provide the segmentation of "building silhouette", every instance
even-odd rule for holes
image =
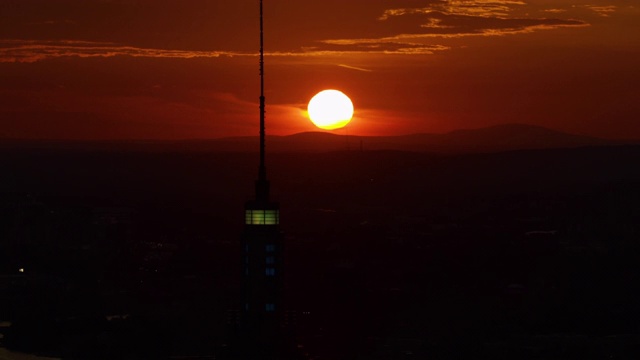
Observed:
[[[240,313],[240,332],[242,353],[251,358],[280,358],[285,344],[282,318],[284,313],[282,297],[283,281],[282,267],[283,261],[283,237],[280,230],[279,204],[271,200],[269,195],[270,185],[266,175],[265,156],[265,116],[264,71],[263,10],[262,1],[260,1],[260,151],[258,178],[255,183],[255,198],[245,203],[245,218],[242,239],[242,301]]]

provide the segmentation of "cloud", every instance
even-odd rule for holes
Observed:
[[[387,20],[392,17],[397,16],[401,16],[409,14],[427,14],[435,11],[450,15],[476,16],[489,17],[503,17],[508,15],[512,10],[512,6],[517,5],[526,5],[521,1],[510,1],[506,0],[502,1],[480,0],[451,0],[446,2],[434,3],[427,7],[421,8],[390,9],[385,11],[379,20]]]
[[[173,58],[178,59],[230,57],[245,56],[243,57],[257,56],[257,52],[213,51],[200,51],[178,50],[145,48],[119,45],[111,43],[65,40],[60,41],[14,40],[0,40],[0,63],[31,63],[56,58],[70,57],[87,58],[106,58],[120,56],[156,58]],[[430,46],[405,42],[388,42],[376,40],[369,43],[365,40],[345,40],[327,41],[323,47],[308,47],[302,48],[298,51],[281,51],[267,52],[266,56],[281,57],[305,57],[342,55],[346,53],[378,53],[431,54],[435,51],[445,50],[449,48],[442,46]],[[352,45],[349,49],[343,45]]]
[[[391,9],[386,11],[380,19],[384,22],[394,21],[396,23],[400,21],[413,24],[414,29],[405,29],[405,34],[395,36],[400,37],[408,34],[413,36],[450,37],[456,36],[461,37],[480,34],[502,35],[512,33],[520,33],[542,28],[549,29],[556,27],[585,26],[585,22],[578,20],[569,19],[520,17],[511,15],[516,9],[527,5],[523,2],[518,1],[465,0],[452,0],[452,1],[433,4],[427,7],[408,9]],[[551,12],[557,12],[560,10],[551,10]]]
[[[554,14],[558,14],[567,12],[567,10],[565,9],[559,9],[555,8],[553,9],[546,9],[542,11],[545,12]]]
[[[432,54],[437,51],[441,51],[450,49],[450,47],[439,45],[428,45],[409,41],[408,39],[400,37],[388,37],[390,38],[368,39],[344,39],[326,40],[322,41],[324,51],[329,51],[335,53],[343,53],[347,52],[352,53],[356,52],[365,53],[394,54]]]
[[[446,44],[445,39],[479,36],[500,36],[569,27],[589,26],[582,20],[554,18],[564,10],[558,9],[545,10],[544,14],[552,14],[553,18],[516,15],[534,13],[533,7],[520,0],[487,0],[411,1],[394,2],[398,8],[384,8],[382,4],[368,6],[360,2],[349,2],[348,11],[328,24],[325,16],[321,19],[299,20],[292,25],[301,27],[299,34],[281,37],[277,48],[270,48],[267,55],[277,57],[321,57],[351,54],[378,54],[429,55],[452,48]],[[144,21],[136,31],[137,37],[128,38],[100,36],[101,41],[52,40],[44,33],[33,33],[43,37],[35,40],[0,40],[0,62],[36,62],[48,59],[69,57],[86,58],[105,58],[117,56],[182,59],[256,56],[256,51],[244,42],[246,29],[239,31],[242,35],[215,37],[215,48],[207,42],[199,42],[179,31],[169,40],[161,41],[162,36],[148,36]],[[584,5],[604,17],[616,10],[613,6]],[[302,11],[307,5],[290,5],[279,10]],[[53,25],[57,22],[71,24],[73,20],[50,20],[46,17],[41,23]],[[211,32],[193,29],[188,34],[199,34],[198,40]],[[226,15],[230,16],[243,14],[244,5]],[[220,28],[212,28],[207,31],[223,31],[225,23],[218,21]],[[317,1],[318,12],[325,6]],[[180,30],[184,26],[173,26]],[[234,25],[238,29],[246,28]]]
[[[372,72],[372,70],[359,67],[352,66],[344,64],[338,64],[339,67],[341,67],[354,70],[365,72]]]
[[[591,10],[597,14],[602,17],[609,17],[609,16],[617,11],[617,7],[615,6],[609,6],[589,5],[585,5],[584,7]]]
[[[166,58],[213,58],[224,56],[254,55],[252,54],[223,51],[194,51],[155,49],[126,46],[121,46],[113,43],[66,40],[57,41],[17,40],[0,40],[0,62],[17,62],[30,63],[52,58],[71,57],[89,58],[94,57],[109,57],[120,56]]]
[[[432,3],[426,7],[410,8],[397,8],[384,10],[378,20],[378,26],[385,29],[386,35],[378,37],[360,38],[327,39],[319,41],[333,50],[338,50],[335,46],[342,46],[344,51],[365,50],[373,51],[383,49],[385,53],[414,54],[431,54],[437,51],[449,49],[446,45],[434,45],[432,40],[478,36],[498,36],[527,33],[544,30],[549,30],[566,27],[577,27],[590,26],[585,21],[570,19],[525,17],[513,15],[518,9],[518,13],[527,12],[527,5],[524,1],[508,0],[452,0]],[[563,10],[550,10],[549,13],[559,13]]]

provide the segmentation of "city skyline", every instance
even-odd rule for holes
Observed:
[[[596,4],[585,1],[404,1],[366,2],[309,1],[302,3],[272,1],[265,12],[267,71],[268,134],[281,135],[318,130],[304,114],[308,100],[321,89],[339,89],[354,101],[355,117],[347,128],[332,133],[355,135],[397,135],[413,133],[437,133],[509,123],[532,124],[570,133],[607,138],[639,138],[636,65],[640,57],[639,8],[624,0],[601,1]],[[259,105],[257,96],[255,1],[227,2],[121,1],[5,1],[0,6],[0,64],[1,124],[0,137],[34,139],[199,139],[254,135],[259,128],[254,115]]]

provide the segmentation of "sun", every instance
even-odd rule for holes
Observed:
[[[351,120],[353,116],[354,110],[353,104],[349,97],[340,91],[336,90],[323,90],[317,94],[309,101],[308,108],[309,119],[319,128],[327,130],[332,130],[341,128],[347,125]]]

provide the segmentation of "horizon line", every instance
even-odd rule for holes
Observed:
[[[349,134],[340,134],[336,132],[342,129],[328,130],[324,130],[320,129],[309,131],[296,132],[282,135],[266,135],[266,137],[278,138],[282,138],[306,134],[314,134],[350,138],[398,138],[410,136],[430,135],[439,136],[468,131],[478,131],[506,127],[513,127],[532,128],[546,130],[555,133],[598,140],[633,142],[640,142],[640,138],[612,138],[569,132],[555,129],[539,125],[520,123],[506,123],[472,128],[462,128],[440,132],[418,132],[390,135],[371,135]],[[35,142],[70,142],[77,143],[124,142],[180,142],[203,141],[215,141],[233,139],[244,139],[259,138],[259,135],[234,135],[215,137],[196,137],[174,138],[106,138],[102,139],[94,138],[46,138],[24,137],[13,137],[0,135],[0,141]]]

